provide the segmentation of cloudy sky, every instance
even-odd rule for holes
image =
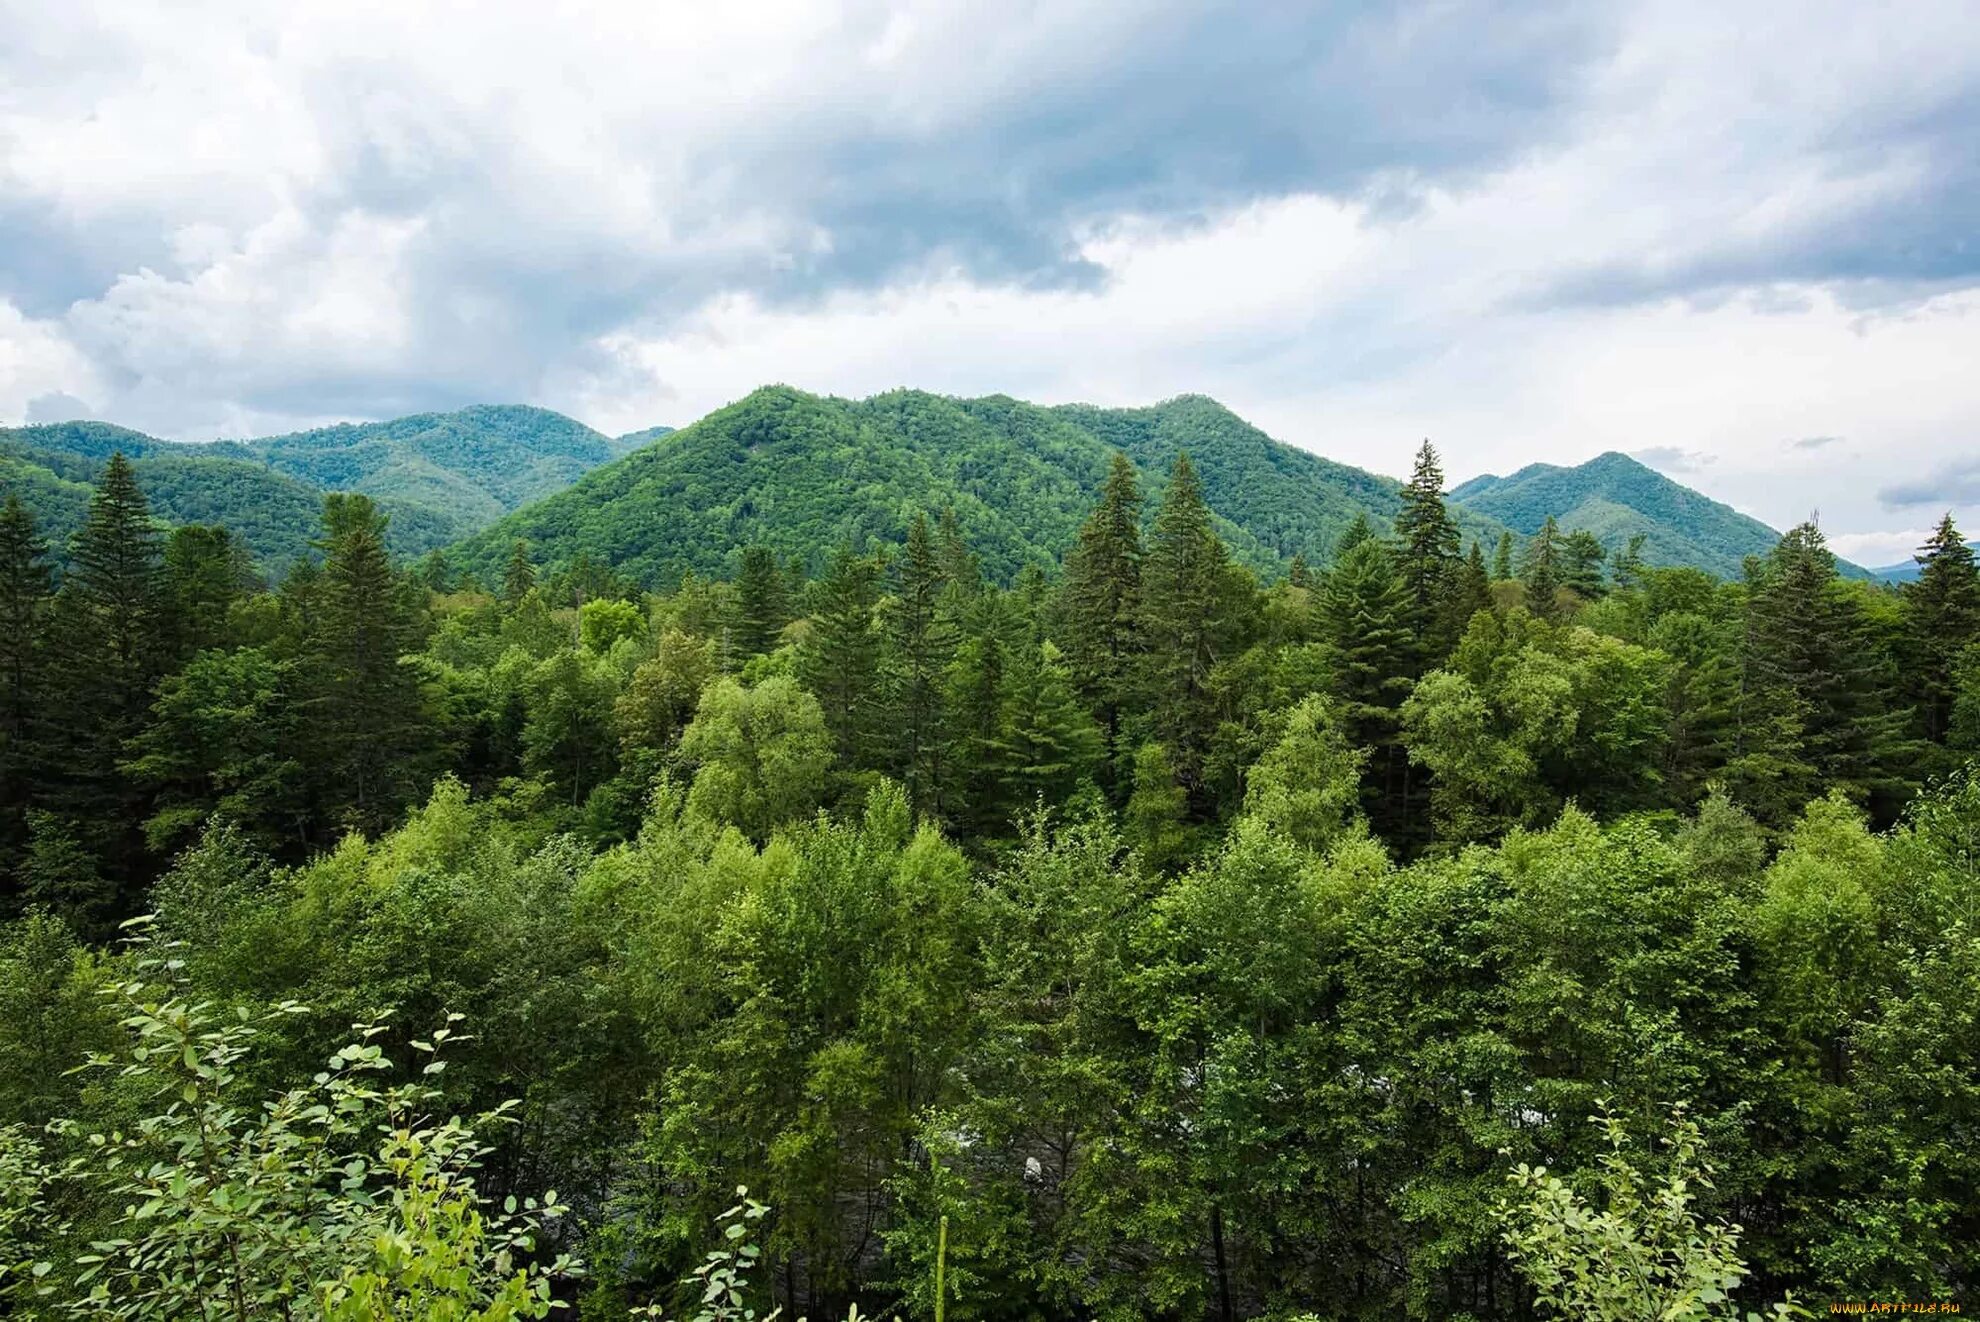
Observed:
[[[1203,391],[1293,444],[1392,474],[1428,435],[1455,478],[1620,449],[1780,527],[1818,511],[1839,550],[1866,563],[1901,558],[1946,507],[1980,532],[1980,21],[1970,0],[1490,4],[900,3],[314,3],[0,0],[0,423],[92,415],[181,439],[244,434],[488,401],[541,403],[610,431],[687,421],[770,380],[854,396],[897,386],[1127,405]]]

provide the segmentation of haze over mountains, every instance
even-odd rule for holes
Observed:
[[[1398,507],[1399,482],[1272,439],[1214,400],[1188,394],[1145,408],[1034,405],[1003,396],[964,400],[907,389],[853,401],[770,385],[680,431],[657,426],[611,438],[553,411],[492,405],[243,441],[171,443],[96,421],[0,430],[0,490],[19,491],[58,548],[80,521],[96,471],[116,448],[133,460],[156,515],[167,523],[218,522],[237,532],[266,572],[279,573],[308,550],[326,490],[364,491],[390,513],[393,551],[406,557],[458,543],[456,558],[491,582],[517,538],[546,566],[586,556],[651,585],[729,571],[738,548],[754,543],[816,562],[841,542],[897,542],[916,513],[952,508],[989,574],[1006,581],[1025,563],[1053,564],[1071,542],[1117,448],[1137,465],[1147,497],[1157,497],[1178,452],[1189,451],[1222,534],[1240,560],[1273,577],[1298,556],[1320,565],[1358,514],[1385,528]],[[1490,549],[1507,529],[1521,542],[1553,515],[1564,530],[1586,529],[1614,548],[1641,534],[1648,561],[1737,576],[1743,557],[1768,550],[1776,531],[1613,451],[1571,468],[1536,463],[1506,477],[1478,476],[1450,492],[1463,534]]]

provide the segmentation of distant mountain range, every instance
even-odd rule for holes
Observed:
[[[1595,534],[1606,546],[1621,546],[1639,534],[1645,538],[1644,555],[1651,564],[1695,566],[1727,578],[1738,576],[1746,556],[1764,554],[1780,539],[1777,530],[1678,483],[1620,452],[1607,452],[1571,469],[1537,462],[1506,477],[1483,475],[1453,488],[1449,498],[1478,513],[1499,519],[1523,537],[1536,533],[1551,515],[1563,529],[1584,529]]]
[[[1137,466],[1151,511],[1177,454],[1189,451],[1221,533],[1239,559],[1271,577],[1299,555],[1320,566],[1358,513],[1385,530],[1399,508],[1400,482],[1278,442],[1210,398],[1187,395],[1142,409],[1034,405],[1002,396],[963,400],[908,389],[854,401],[772,385],[679,430],[653,427],[612,438],[547,409],[495,405],[241,441],[178,444],[95,421],[0,429],[0,491],[20,491],[58,548],[79,524],[101,464],[118,448],[132,459],[156,514],[164,523],[219,522],[235,530],[271,574],[308,553],[325,491],[370,493],[391,516],[391,547],[403,557],[450,545],[457,560],[493,582],[517,538],[547,567],[586,555],[651,585],[731,571],[741,547],[759,543],[819,565],[838,544],[899,542],[915,513],[952,507],[987,572],[1006,581],[1025,564],[1052,565],[1071,543],[1118,449]],[[1777,532],[1616,452],[1570,468],[1536,463],[1507,477],[1476,477],[1449,493],[1463,535],[1490,550],[1504,531],[1529,538],[1551,514],[1564,530],[1586,529],[1614,548],[1641,533],[1651,564],[1695,566],[1726,577],[1776,542]]]
[[[1872,576],[1880,580],[1893,583],[1903,583],[1916,581],[1920,575],[1921,567],[1914,557],[1895,564],[1872,569],[1868,571]],[[1980,555],[1980,541],[1972,541],[1965,544],[1971,550]]]
[[[19,491],[54,546],[62,547],[82,519],[93,483],[113,450],[129,457],[156,515],[166,523],[221,522],[241,537],[264,569],[277,574],[309,550],[325,491],[340,490],[368,493],[389,513],[392,550],[410,556],[460,540],[510,511],[566,487],[581,474],[631,450],[638,440],[608,438],[561,414],[522,406],[477,407],[242,441],[170,442],[100,422],[76,422],[0,429],[0,491]]]

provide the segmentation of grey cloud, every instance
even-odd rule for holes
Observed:
[[[1823,448],[1838,442],[1843,438],[1833,435],[1819,435],[1791,440],[1789,444],[1796,449],[1810,451]]]
[[[1980,501],[1980,456],[1969,456],[1944,464],[1928,475],[1883,487],[1878,493],[1878,498],[1885,508],[1893,510],[1922,506],[1954,506]]]
[[[25,421],[30,424],[74,421],[93,417],[93,410],[88,403],[72,395],[61,392],[51,392],[32,398],[27,402]]]

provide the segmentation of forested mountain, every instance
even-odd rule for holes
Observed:
[[[1696,566],[1723,577],[1737,577],[1746,556],[1766,554],[1781,535],[1761,522],[1678,483],[1623,454],[1610,451],[1571,468],[1536,462],[1506,477],[1480,475],[1450,490],[1452,502],[1502,522],[1522,536],[1532,536],[1552,517],[1563,532],[1586,529],[1608,547],[1626,545],[1633,537],[1643,536],[1641,554],[1650,564]],[[1844,572],[1863,575],[1855,566],[1843,565]]]
[[[1275,441],[1210,399],[1188,395],[1149,408],[1040,407],[1001,396],[965,400],[905,390],[853,402],[778,386],[762,389],[495,525],[462,548],[461,557],[485,575],[496,574],[518,537],[546,564],[570,564],[581,555],[652,584],[730,570],[741,547],[756,543],[818,563],[840,543],[901,542],[914,510],[951,508],[991,576],[1008,583],[1024,564],[1053,565],[1070,546],[1086,501],[1104,477],[1115,449],[1128,454],[1150,495],[1158,497],[1173,459],[1186,450],[1194,460],[1216,528],[1240,561],[1269,574],[1281,572],[1295,555],[1322,564],[1358,514],[1385,530],[1398,510],[1401,484]],[[1460,527],[1490,544],[1503,529],[1496,521],[1459,512]]]
[[[558,490],[585,471],[633,448],[637,438],[611,440],[559,414],[535,408],[486,406],[244,441],[168,442],[104,423],[74,422],[0,430],[0,494],[18,492],[59,550],[80,525],[92,483],[113,451],[126,454],[155,516],[169,524],[224,524],[265,572],[278,574],[310,550],[326,490],[360,491],[373,496],[391,519],[387,536],[393,554],[411,557],[457,540],[522,504]]]

